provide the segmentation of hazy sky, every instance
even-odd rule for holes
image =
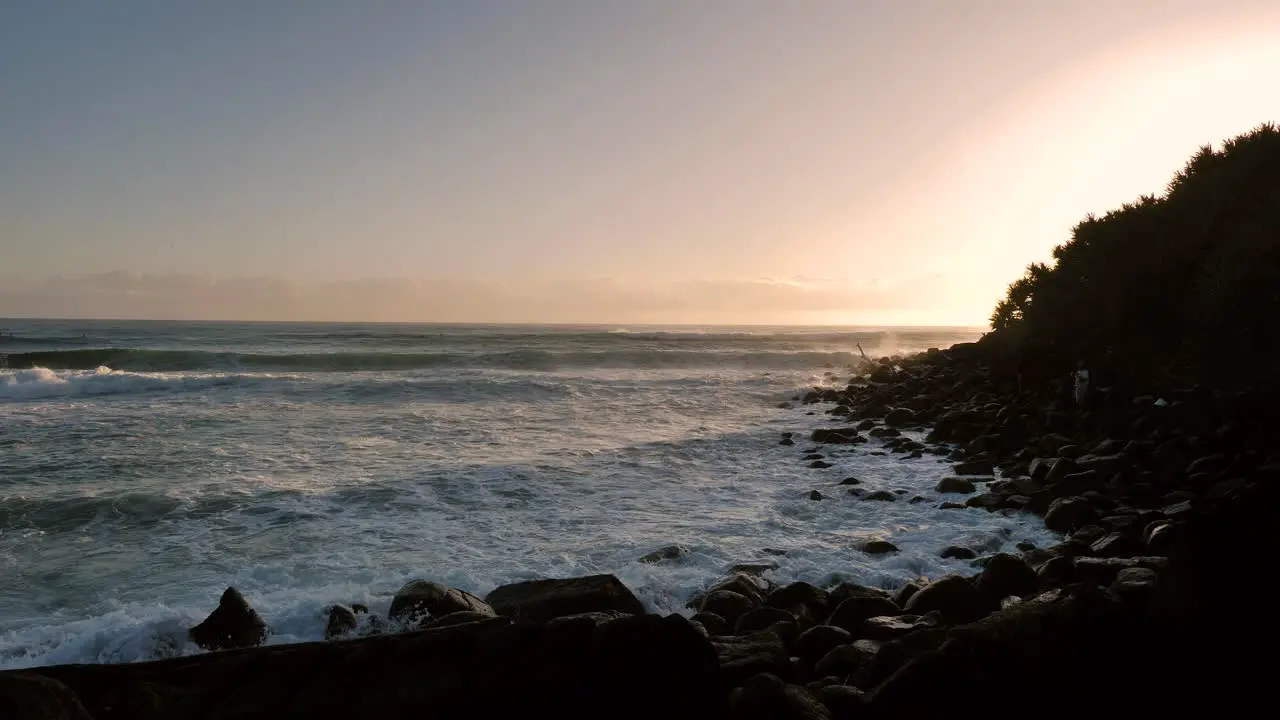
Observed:
[[[0,315],[610,322],[716,322],[982,325],[1007,283],[1065,239],[1072,223],[1147,192],[1158,192],[1194,150],[1280,116],[1280,1],[805,0],[610,0],[206,2],[115,0],[108,2],[12,2],[0,4]]]

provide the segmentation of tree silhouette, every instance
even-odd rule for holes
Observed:
[[[1033,264],[1009,288],[991,316],[992,332],[983,341],[1035,354],[1039,361],[1064,370],[1078,358],[1096,358],[1110,349],[1129,371],[1168,381],[1223,386],[1272,381],[1280,296],[1280,132],[1274,124],[1262,124],[1250,132],[1226,141],[1218,152],[1208,145],[1199,149],[1167,185],[1162,196],[1146,195],[1100,217],[1088,216],[1072,229],[1069,241],[1055,248],[1053,265]]]

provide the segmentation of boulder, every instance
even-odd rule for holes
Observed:
[[[1037,574],[1022,558],[1006,553],[999,553],[989,558],[982,573],[976,578],[976,588],[993,607],[1001,600],[1010,596],[1024,596],[1034,593],[1038,586]]]
[[[735,633],[741,635],[766,629],[779,622],[795,622],[795,617],[785,610],[768,606],[762,606],[747,611],[739,618],[735,626]]]
[[[903,608],[906,613],[922,614],[934,611],[939,611],[948,622],[957,623],[971,622],[983,616],[985,608],[982,598],[975,587],[965,578],[955,575],[950,575],[926,585],[907,600]]]
[[[484,601],[467,592],[424,580],[415,580],[403,586],[394,596],[388,614],[391,620],[422,620],[440,617],[456,612],[465,611],[480,613],[491,616],[495,614],[494,609]]]
[[[834,647],[845,644],[852,643],[854,639],[850,632],[841,627],[830,625],[816,625],[800,634],[794,644],[794,650],[798,656],[813,663],[824,656]]]
[[[490,592],[485,600],[497,614],[535,622],[542,622],[559,616],[590,612],[614,610],[629,614],[644,614],[644,607],[634,594],[613,575],[603,574],[576,578],[536,580],[504,585]]]
[[[939,555],[944,559],[956,559],[967,560],[976,558],[976,553],[971,549],[959,546],[951,545],[943,549]]]
[[[358,617],[353,609],[343,605],[334,605],[329,610],[325,633],[325,640],[332,640],[354,631],[358,625]]]
[[[861,544],[859,548],[862,552],[873,555],[878,555],[890,553],[899,551],[897,547],[888,541],[876,539],[868,541]]]
[[[954,464],[952,468],[956,475],[967,476],[973,476],[994,475],[994,468],[991,462],[984,460],[972,460]]]
[[[976,488],[972,481],[958,477],[951,476],[942,478],[936,486],[935,491],[941,493],[958,493],[967,494],[975,492]]]
[[[704,597],[699,611],[714,613],[722,617],[731,624],[736,626],[739,619],[759,604],[755,600],[735,591],[721,589],[710,592]]]
[[[1053,501],[1044,516],[1044,523],[1047,528],[1060,532],[1064,532],[1090,523],[1095,515],[1093,510],[1088,501],[1078,497],[1065,497]]]
[[[827,621],[828,625],[841,628],[852,633],[859,632],[864,622],[871,617],[897,615],[902,613],[902,609],[891,600],[881,597],[851,597],[841,603],[833,612]]]
[[[265,623],[237,590],[233,587],[228,587],[221,596],[218,607],[201,623],[189,630],[189,637],[199,646],[208,650],[215,650],[254,647],[263,643],[267,637],[268,629]]]
[[[845,677],[865,673],[872,665],[879,648],[878,644],[870,640],[864,639],[852,643],[836,646],[826,653],[814,666],[815,673],[822,675],[832,675]]]
[[[756,633],[711,638],[710,642],[716,653],[720,668],[720,675],[725,686],[730,687],[738,686],[752,676],[763,672],[786,675],[790,667],[789,655],[779,635],[768,629]]]
[[[674,560],[688,555],[690,551],[686,547],[679,545],[669,545],[649,553],[639,558],[637,562],[648,564],[652,564],[667,560]]]
[[[861,498],[866,501],[881,501],[890,502],[898,500],[898,496],[891,492],[884,490],[879,490],[865,495]]]
[[[830,711],[804,687],[788,684],[776,675],[769,673],[763,673],[752,677],[741,687],[734,690],[729,697],[729,720],[830,720]]]

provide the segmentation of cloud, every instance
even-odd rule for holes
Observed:
[[[36,282],[9,282],[0,287],[0,316],[216,320],[248,320],[643,323],[648,322],[788,322],[810,313],[850,313],[926,308],[938,302],[937,281],[924,278],[859,283],[831,278],[702,279],[659,283],[626,281],[613,278],[524,279],[513,281],[471,278],[385,278],[303,283],[276,277],[218,277],[190,274],[152,274],[118,271],[71,278],[56,277]]]

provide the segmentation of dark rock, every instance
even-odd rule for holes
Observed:
[[[1110,532],[1093,542],[1091,548],[1093,554],[1099,557],[1116,557],[1124,555],[1132,555],[1141,551],[1141,543],[1129,533],[1123,532]]]
[[[736,626],[738,619],[757,605],[757,601],[742,594],[731,590],[715,590],[705,595],[700,608],[700,612],[712,612],[722,617],[728,622]]]
[[[897,639],[922,629],[936,628],[940,621],[932,616],[896,615],[894,616],[878,616],[867,619],[863,624],[859,634],[869,639],[877,641],[887,641]]]
[[[548,717],[571,720],[600,717],[601,708],[612,702],[610,718],[724,718],[726,700],[713,647],[683,617],[631,616],[599,625],[521,625],[504,618],[410,633],[236,650],[141,663],[41,667],[18,675],[0,673],[0,715],[15,720],[37,717],[161,720],[193,718],[457,718]],[[28,684],[54,687],[53,680],[70,690],[85,712],[78,714],[70,703],[36,705],[12,701],[10,689],[27,678],[49,678]],[[41,696],[26,690],[26,698]]]
[[[824,469],[829,468],[833,466],[832,464],[821,460],[816,460],[818,461],[811,462],[807,467],[815,469]]]
[[[358,619],[354,610],[343,605],[335,605],[330,607],[324,636],[326,640],[332,640],[354,631],[358,625]]]
[[[775,675],[766,673],[752,677],[740,688],[734,690],[729,697],[729,720],[828,720],[831,716],[826,706],[821,703],[804,687],[787,684]]]
[[[814,667],[816,673],[823,675],[828,675],[846,676],[863,673],[871,667],[879,648],[878,644],[872,641],[864,639],[855,642],[834,647],[817,662]]]
[[[915,413],[910,409],[903,407],[899,407],[888,412],[885,416],[884,421],[886,425],[897,427],[908,425],[914,423],[916,419]]]
[[[879,555],[888,553],[897,552],[898,548],[890,542],[883,540],[870,540],[861,544],[859,548],[862,552],[873,555]]]
[[[740,617],[735,626],[735,633],[740,635],[763,630],[779,622],[793,622],[796,618],[785,610],[768,606],[764,606],[749,610]]]
[[[849,718],[856,717],[862,710],[864,691],[856,687],[848,685],[835,684],[822,687],[815,692],[817,699],[825,705],[831,713],[833,718]]]
[[[745,635],[740,635],[712,638],[710,642],[718,657],[723,681],[729,687],[737,686],[752,676],[764,672],[782,675],[787,674],[790,666],[789,655],[780,637],[775,633],[767,630]]]
[[[794,649],[797,655],[806,660],[813,662],[824,656],[834,647],[853,642],[853,636],[844,628],[832,625],[816,625],[800,634],[795,643]]]
[[[960,493],[967,494],[975,492],[975,486],[973,482],[964,478],[954,477],[945,477],[935,486],[935,491],[941,493]]]
[[[817,501],[823,500],[824,498],[820,491],[816,490],[809,491],[808,497],[810,500]]]
[[[1158,557],[1099,558],[1083,556],[1072,558],[1071,576],[1073,581],[1088,583],[1092,585],[1107,586],[1113,583],[1121,571],[1131,568],[1142,568],[1157,570],[1167,565],[1167,559]]]
[[[898,498],[894,493],[883,490],[865,494],[862,499],[866,501],[894,501]]]
[[[993,608],[1001,599],[1011,596],[1025,596],[1034,593],[1038,586],[1037,574],[1022,558],[1005,553],[1000,553],[990,557],[983,571],[976,579],[976,588]]]
[[[475,611],[456,611],[440,616],[434,617],[422,624],[422,628],[437,628],[487,620],[495,616],[493,614]],[[602,614],[583,614],[556,619],[581,618],[587,615],[604,615]],[[617,615],[610,614],[603,618],[591,618],[594,620],[611,619]]]
[[[1096,515],[1087,500],[1077,497],[1067,497],[1055,500],[1051,503],[1044,517],[1045,526],[1053,531],[1065,532],[1090,523]]]
[[[501,586],[490,593],[485,600],[497,614],[535,622],[542,622],[560,616],[590,612],[614,610],[630,614],[644,614],[643,606],[633,593],[613,575],[604,574],[566,579],[533,580]]]
[[[714,636],[729,635],[733,627],[726,620],[717,614],[709,612],[697,612],[691,619],[691,621],[697,623],[706,629],[709,635]]]
[[[819,460],[824,459],[824,455],[817,453],[810,453],[802,457],[802,461],[806,461]]]
[[[852,633],[858,633],[867,619],[874,617],[881,616],[894,616],[902,613],[902,609],[891,600],[881,597],[852,597],[842,602],[835,610],[827,621],[828,625],[839,627]]]
[[[953,470],[957,475],[968,476],[994,475],[994,469],[992,465],[989,461],[981,460],[971,460],[953,465]]]
[[[741,574],[756,577],[763,575],[764,573],[778,568],[778,563],[769,561],[771,562],[749,563],[740,563],[730,566],[729,572],[735,574]]]
[[[391,620],[419,620],[444,616],[454,612],[467,611],[482,613],[492,616],[496,613],[490,605],[471,594],[454,588],[448,588],[440,584],[423,580],[415,580],[403,586],[394,596],[388,615]]]
[[[857,485],[861,484],[861,481],[855,477],[849,477],[842,480],[838,485],[847,486]]]
[[[787,437],[780,440],[779,444],[785,446],[791,446],[795,444],[794,440],[789,437]]]
[[[680,545],[668,545],[645,555],[639,558],[638,562],[648,564],[652,564],[660,562],[664,560],[674,560],[688,555],[690,551],[686,548]]]
[[[53,679],[36,674],[0,672],[0,717],[16,720],[94,720],[87,711],[71,688]],[[120,708],[126,712],[135,708]]]
[[[263,643],[269,631],[265,623],[235,588],[230,587],[225,590],[220,599],[218,607],[201,623],[190,629],[189,636],[198,646],[210,650],[216,650],[254,647]]]
[[[907,613],[922,614],[937,610],[950,622],[957,623],[970,622],[984,616],[984,603],[976,588],[965,578],[955,575],[950,575],[926,585],[907,600],[903,608]]]
[[[945,559],[957,559],[966,560],[976,558],[976,553],[972,550],[968,548],[953,545],[945,548],[941,551],[940,556]]]
[[[938,509],[955,509],[962,510],[968,507],[966,504],[947,501],[940,504]]]

